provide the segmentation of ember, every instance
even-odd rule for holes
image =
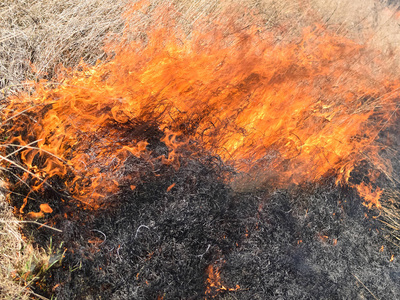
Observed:
[[[224,291],[235,291],[241,288],[240,287],[238,284],[235,288],[228,288],[226,287],[221,283],[220,274],[218,267],[214,268],[211,264],[207,269],[207,272],[206,272],[208,276],[207,281],[207,287],[205,292],[206,296],[211,297],[215,297],[219,292]]]

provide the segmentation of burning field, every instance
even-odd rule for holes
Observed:
[[[133,1],[124,6],[120,30],[104,36],[103,54],[97,62],[69,59],[69,65],[54,64],[53,69],[31,60],[32,79],[3,99],[1,165],[5,178],[4,193],[21,225],[21,234],[36,247],[46,249],[46,259],[35,262],[26,273],[14,269],[12,278],[38,299],[84,299],[400,299],[400,264],[398,260],[400,234],[399,179],[399,128],[400,62],[398,55],[400,14],[391,4],[372,1],[357,4],[317,1],[282,3],[249,0],[245,3],[211,1],[206,3]]]

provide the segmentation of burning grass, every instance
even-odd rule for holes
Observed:
[[[378,221],[364,217],[381,208],[382,219],[391,229],[397,230],[397,200],[398,172],[396,144],[385,140],[385,133],[396,132],[399,79],[395,52],[397,45],[397,12],[373,1],[363,3],[364,10],[352,14],[350,8],[359,4],[319,1],[301,2],[247,1],[244,10],[233,1],[223,5],[218,1],[199,2],[179,1],[161,4],[156,1],[141,1],[125,8],[124,22],[119,18],[123,7],[110,2],[87,1],[76,6],[76,1],[64,1],[59,7],[55,1],[13,1],[2,13],[3,22],[16,29],[0,41],[5,49],[21,45],[16,52],[5,52],[2,68],[8,72],[2,85],[9,90],[23,79],[34,79],[4,101],[5,125],[2,132],[5,142],[3,157],[13,159],[13,163],[4,164],[10,175],[7,182],[20,194],[10,198],[18,216],[24,218],[43,218],[47,224],[63,229],[52,237],[70,249],[64,264],[70,271],[49,270],[41,282],[48,297],[53,291],[61,300],[93,296],[148,299],[200,297],[209,286],[208,298],[231,292],[244,299],[259,297],[305,297],[310,294],[324,296],[310,284],[315,281],[329,297],[358,297],[371,286],[378,295],[397,298],[396,291],[387,287],[398,281],[396,262],[380,254],[374,250],[381,241],[375,231]],[[41,245],[49,244],[51,234],[41,228],[34,240]],[[22,8],[30,13],[11,19],[10,14]],[[355,279],[362,285],[352,291],[348,283]],[[269,280],[265,274],[272,274],[286,285]],[[368,209],[364,208],[352,189],[357,190]],[[376,271],[386,279],[372,281]],[[368,257],[375,265],[367,265],[361,257]],[[355,256],[342,255],[343,251],[358,252]],[[343,272],[341,264],[350,264],[350,269]],[[24,230],[38,230],[30,223]],[[251,265],[251,273],[246,273],[246,264]]]
[[[335,173],[339,181],[347,183],[351,172],[359,160],[367,159],[385,174],[390,174],[390,166],[382,162],[375,140],[379,133],[387,124],[397,104],[398,81],[391,78],[390,70],[383,64],[379,72],[375,72],[375,64],[384,59],[385,55],[343,37],[320,25],[307,26],[301,33],[280,41],[281,27],[264,29],[245,17],[238,22],[228,9],[220,18],[193,23],[190,38],[174,19],[179,13],[172,8],[154,8],[152,19],[144,37],[139,36],[130,43],[131,31],[127,29],[121,39],[108,45],[113,52],[109,61],[92,67],[82,62],[75,71],[63,69],[56,80],[62,85],[56,86],[43,81],[34,84],[34,90],[9,98],[10,105],[5,109],[7,116],[17,115],[10,128],[15,133],[8,142],[22,147],[36,145],[21,151],[21,161],[30,171],[21,177],[30,177],[34,172],[39,181],[31,183],[36,191],[42,188],[43,178],[68,177],[64,182],[67,190],[83,203],[97,207],[96,201],[116,192],[121,179],[119,170],[129,156],[149,156],[147,136],[135,131],[145,129],[150,122],[159,127],[164,136],[162,140],[170,149],[170,154],[158,157],[166,163],[178,165],[179,149],[194,142],[231,164],[239,171],[261,174],[265,178],[271,175],[280,180],[273,183],[278,186],[317,180],[329,172]],[[374,197],[370,186],[357,186],[367,202],[379,205],[377,193]],[[134,8],[126,13],[128,19],[126,28],[148,8]],[[120,129],[132,127],[131,134]],[[135,179],[132,173],[130,180],[136,186]],[[19,210],[22,214],[27,201]]]
[[[82,57],[90,64],[105,56],[101,46],[107,34],[120,30],[124,23],[120,17],[124,3],[120,0],[119,5],[113,1],[54,1],[33,1],[10,0],[0,4],[0,85],[2,102],[9,95],[26,87],[25,80],[53,77],[60,63],[66,66],[76,65]],[[27,283],[22,281],[15,282],[16,275],[26,275],[31,272],[29,262],[35,263],[43,258],[42,251],[31,245],[31,241],[22,238],[20,231],[21,223],[13,216],[4,197],[1,197],[1,212],[0,259],[1,263],[0,274],[0,299],[28,299],[32,294]],[[40,246],[46,248],[49,244],[44,244]],[[6,138],[11,133],[5,133]],[[34,72],[31,64],[35,65]]]

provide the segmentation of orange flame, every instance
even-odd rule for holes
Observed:
[[[215,297],[219,292],[224,291],[235,291],[241,288],[237,284],[235,288],[228,288],[226,287],[221,283],[220,272],[219,268],[217,267],[214,269],[213,265],[209,265],[207,268],[206,272],[208,277],[207,278],[206,282],[207,286],[206,288],[205,295],[209,297]]]
[[[9,142],[20,145],[21,158],[27,169],[38,178],[62,177],[69,191],[80,201],[95,208],[100,205],[99,200],[117,191],[124,176],[121,170],[130,156],[152,161],[148,135],[142,135],[137,128],[150,123],[164,134],[163,142],[170,150],[169,155],[156,158],[179,169],[180,149],[192,141],[231,164],[238,170],[267,177],[275,173],[279,185],[317,180],[329,172],[337,173],[338,181],[347,181],[356,162],[367,157],[375,163],[383,166],[373,142],[396,104],[396,92],[400,87],[400,83],[374,71],[374,64],[379,61],[370,57],[380,56],[353,41],[338,35],[321,25],[305,28],[300,36],[289,42],[278,42],[274,30],[267,31],[254,25],[238,31],[233,21],[225,19],[222,13],[220,19],[207,27],[199,21],[189,38],[170,24],[174,22],[166,17],[149,29],[147,42],[127,42],[127,38],[120,43],[107,46],[116,54],[108,61],[90,67],[82,62],[75,71],[64,69],[58,79],[59,85],[53,86],[44,81],[33,83],[34,92],[13,96],[7,109],[10,115],[18,115],[12,122],[12,131],[18,134]],[[369,204],[379,207],[380,190],[370,191],[362,185],[356,188]],[[136,187],[135,174],[130,174],[130,187]]]
[[[47,213],[49,214],[53,212],[52,208],[47,204],[41,204],[40,207],[40,211],[38,212],[29,212],[27,215],[28,218],[35,219],[42,218],[46,215],[43,214]]]
[[[364,200],[365,201],[363,204],[370,209],[375,206],[375,207],[379,209],[382,207],[379,200],[383,192],[383,190],[381,190],[378,186],[373,192],[371,185],[367,185],[364,183],[362,183],[358,185],[357,184],[356,188],[359,194]]]

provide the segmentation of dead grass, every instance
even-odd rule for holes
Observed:
[[[0,88],[1,92],[0,99],[4,100],[9,94],[23,88],[25,80],[44,78],[51,79],[57,72],[59,64],[74,67],[81,59],[92,64],[104,58],[103,43],[106,37],[112,33],[120,34],[124,27],[124,21],[121,17],[125,4],[130,0],[8,0],[0,3]],[[400,44],[399,16],[396,12],[380,1],[369,0],[363,1],[346,0],[342,1],[311,0],[307,2],[303,1],[250,0],[240,1],[194,0],[172,1],[150,0],[151,7],[146,13],[138,12],[129,25],[135,34],[140,35],[149,23],[152,9],[161,3],[174,3],[176,11],[176,21],[183,26],[189,36],[194,22],[204,16],[216,16],[224,9],[235,6],[243,12],[243,16],[252,16],[260,26],[267,29],[282,25],[281,35],[276,38],[283,41],[292,39],[300,34],[302,28],[318,23],[322,23],[341,34],[358,41],[384,54],[383,57],[392,58],[377,67],[377,72],[386,72],[390,70],[396,76],[400,61],[400,57],[394,55]],[[13,272],[23,269],[32,257],[40,257],[40,251],[34,249],[23,240],[10,208],[6,203],[4,197],[0,197],[0,271],[0,299],[28,299],[29,291],[13,280]],[[400,231],[400,220],[397,207],[384,207],[386,218],[396,231]]]
[[[0,4],[0,88],[5,92],[20,89],[24,80],[40,77],[52,78],[60,63],[66,66],[75,66],[81,58],[90,64],[105,58],[105,54],[102,48],[104,40],[109,33],[120,33],[124,25],[121,14],[128,0],[111,1],[91,0],[80,1],[76,0],[59,1],[55,0],[10,0]],[[236,0],[221,1],[213,0],[201,0],[197,1],[183,0],[168,1],[150,0],[150,10],[132,19],[131,30],[139,32],[150,22],[151,9],[162,3],[174,3],[177,21],[190,33],[193,22],[205,16],[217,16],[220,11],[229,7],[236,7],[236,10],[243,10],[243,15],[250,15],[258,19],[259,24],[267,29],[283,23],[282,39],[289,39],[297,35],[304,27],[317,23],[322,23],[335,28],[341,34],[360,40],[388,53],[394,51],[400,42],[397,14],[386,5],[374,0],[360,1],[331,1],[319,0],[297,1],[253,0],[240,1]],[[35,65],[37,73],[33,72],[31,64]]]
[[[82,57],[86,62],[93,63],[105,57],[102,45],[106,35],[112,32],[121,30],[123,23],[121,13],[125,1],[115,1],[87,0],[83,1],[71,0],[62,1],[54,0],[9,0],[0,5],[0,88],[5,92],[10,89],[15,90],[21,88],[22,81],[39,77],[45,77],[50,78],[55,74],[57,67],[60,63],[66,66],[75,66]],[[31,63],[36,67],[37,75],[32,70]]]
[[[28,299],[29,291],[14,281],[14,278],[17,274],[17,269],[22,268],[29,260],[29,256],[28,251],[23,251],[27,246],[26,242],[24,241],[18,228],[18,223],[13,222],[14,218],[12,211],[5,201],[4,196],[1,196],[0,203],[0,228],[0,299]]]
[[[380,214],[378,218],[385,226],[385,238],[392,243],[397,247],[400,248],[400,208],[399,203],[400,195],[400,191],[392,189],[386,189],[381,202],[382,204],[382,208]]]

